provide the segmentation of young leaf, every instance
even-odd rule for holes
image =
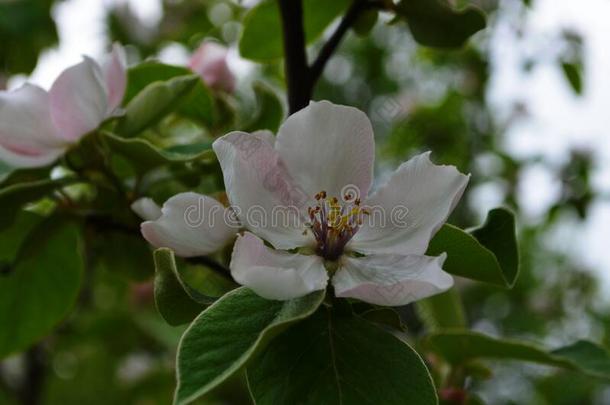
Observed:
[[[175,163],[185,163],[195,161],[212,162],[216,158],[211,148],[211,143],[206,145],[199,145],[195,151],[184,148],[180,149],[161,149],[153,145],[145,139],[137,138],[123,138],[104,131],[103,136],[107,144],[112,151],[128,159],[136,171],[143,173],[160,166]]]
[[[403,0],[396,6],[397,14],[406,20],[415,40],[422,45],[431,47],[446,48],[457,48],[463,46],[470,36],[486,27],[486,16],[476,7],[469,6],[460,10],[456,10],[441,0]]]
[[[177,371],[178,385],[175,395],[175,404],[180,405],[186,404],[207,393],[240,370],[246,363],[266,342],[292,324],[308,317],[317,309],[324,299],[325,291],[317,291],[302,298],[288,301],[271,301],[263,299],[247,288],[242,287],[227,294],[213,304],[198,316],[184,334],[179,345],[177,360]]]
[[[274,0],[264,0],[249,11],[243,21],[244,27],[239,43],[239,50],[242,57],[263,63],[270,62],[283,57],[282,31],[278,6],[278,2]],[[303,1],[304,27],[307,44],[316,40],[333,20],[345,11],[350,4],[349,0],[307,0]]]
[[[314,316],[292,328],[274,340],[247,368],[249,386],[255,402],[260,405],[275,404],[388,404],[437,405],[436,391],[430,375],[420,356],[402,340],[357,316],[336,316],[327,309],[321,309]]]
[[[174,111],[186,98],[200,80],[198,76],[192,75],[190,76],[180,76],[169,80],[165,82],[155,82],[151,84],[133,98],[125,108],[125,114],[120,120],[117,125],[116,130],[119,134],[127,137],[132,136],[153,125],[168,114]]]
[[[6,327],[0,328],[0,358],[26,348],[48,333],[60,321],[65,317],[77,298],[84,264],[81,249],[78,228],[72,224],[47,224],[37,228],[24,243],[21,249],[27,249],[27,254],[17,261],[7,274],[0,274],[0,316]]]
[[[159,82],[165,82],[174,78],[194,75],[192,71],[185,67],[164,64],[156,61],[147,61],[133,67],[128,70],[128,84],[123,102],[123,104],[127,104],[139,93],[152,83]],[[213,124],[215,115],[214,101],[210,91],[203,81],[199,80],[194,86],[191,92],[182,100],[177,108],[178,113],[188,118],[193,119],[207,125]]]
[[[462,331],[438,333],[427,337],[425,344],[433,351],[437,353],[454,365],[462,364],[472,360],[485,358],[496,359],[517,360],[530,362],[576,370],[588,375],[610,379],[610,355],[606,350],[592,342],[580,340],[573,344],[550,351],[525,342],[510,340],[498,339],[475,332]]]
[[[162,248],[155,251],[154,255],[155,267],[154,295],[157,309],[161,315],[170,325],[175,326],[190,322],[204,309],[207,304],[211,304],[215,299],[211,297],[205,297],[192,290],[182,281],[177,269],[173,254],[170,249]]]

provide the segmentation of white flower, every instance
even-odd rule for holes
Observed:
[[[38,86],[26,84],[14,91],[0,91],[0,159],[15,167],[36,167],[50,164],[66,151],[69,146],[77,142],[82,136],[98,127],[102,121],[111,116],[122,100],[126,85],[125,60],[123,48],[116,44],[111,52],[101,64],[85,56],[82,62],[63,71],[48,92]]]
[[[356,109],[324,102],[314,102],[288,118],[275,138],[268,133],[231,132],[215,141],[213,147],[220,162],[229,199],[247,230],[235,243],[230,266],[233,278],[267,299],[286,300],[303,296],[313,291],[325,289],[330,277],[336,296],[356,298],[370,303],[391,306],[402,305],[449,289],[453,284],[453,278],[441,269],[446,255],[435,257],[425,255],[430,240],[446,220],[460,198],[470,178],[451,166],[437,166],[430,162],[428,153],[417,156],[404,163],[393,173],[388,182],[368,196],[372,180],[374,157],[374,142],[371,124],[364,113]],[[407,209],[406,221],[394,221],[390,217],[398,206]],[[385,224],[372,216],[379,213],[384,215]]]
[[[141,198],[135,201],[131,207],[133,211],[146,221],[141,224],[141,232],[145,239],[156,248],[166,247],[172,249],[176,255],[183,257],[205,256],[215,252],[227,245],[235,236],[240,226],[235,220],[233,213],[216,200],[211,197],[191,192],[177,194],[167,200],[161,209],[151,198]]]

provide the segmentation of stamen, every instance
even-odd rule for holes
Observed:
[[[346,245],[356,233],[363,222],[363,215],[368,215],[368,211],[360,206],[361,201],[351,193],[345,193],[342,204],[337,197],[333,197],[327,200],[327,195],[325,191],[321,191],[314,196],[317,203],[314,207],[308,207],[308,213],[312,222],[308,226],[316,239],[317,245],[317,253],[328,260],[335,260],[341,256]]]

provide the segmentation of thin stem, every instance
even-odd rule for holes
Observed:
[[[307,105],[311,97],[313,87],[308,66],[306,52],[305,32],[303,26],[303,17],[302,0],[278,0],[281,17],[283,36],[283,41],[285,60],[285,71],[288,95],[289,113],[291,114],[301,109]]]
[[[328,61],[340,43],[342,39],[348,30],[354,23],[362,12],[368,8],[375,7],[374,3],[367,2],[366,0],[354,0],[335,31],[321,49],[317,57],[313,63],[310,70],[310,79],[312,87],[314,86],[321,75]]]
[[[46,364],[47,362],[45,350],[40,344],[38,344],[29,349],[25,354],[25,373],[20,392],[21,401],[23,405],[37,405],[41,403],[44,386],[44,382],[46,377]]]

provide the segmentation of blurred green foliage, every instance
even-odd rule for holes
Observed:
[[[85,141],[69,154],[64,165],[69,175],[51,180],[47,169],[13,172],[0,168],[0,201],[3,211],[0,227],[8,228],[19,215],[22,203],[48,196],[32,208],[44,213],[50,203],[59,212],[77,198],[81,209],[99,212],[130,229],[112,229],[102,238],[96,221],[86,222],[83,242],[88,270],[78,280],[80,287],[63,282],[54,296],[79,303],[67,318],[63,300],[37,311],[62,323],[38,345],[46,354],[42,365],[47,372],[42,400],[43,404],[168,404],[173,396],[176,345],[184,327],[168,327],[154,310],[152,280],[153,270],[148,247],[133,235],[139,221],[128,209],[135,196],[148,195],[160,203],[177,192],[192,190],[212,194],[222,189],[222,179],[209,151],[212,140],[229,129],[277,129],[286,111],[278,95],[284,91],[280,33],[275,2],[267,1],[250,10],[235,1],[163,1],[163,18],[158,26],[148,28],[127,5],[117,5],[107,13],[108,41],[128,43],[140,62],[173,44],[191,52],[204,37],[214,37],[241,50],[242,57],[266,63],[253,66],[238,88],[235,101],[213,94],[199,81],[187,100],[177,104],[165,88],[158,100],[166,103],[153,118],[155,125],[136,139],[119,138],[114,132],[138,132],[124,123],[107,129],[96,142],[103,144],[102,155],[90,154]],[[459,294],[444,295],[417,308],[423,333],[444,326],[467,326],[504,337],[550,342],[557,347],[594,332],[597,341],[610,345],[610,312],[598,304],[598,284],[591,270],[547,242],[565,218],[587,219],[592,204],[600,198],[590,183],[595,163],[586,151],[574,151],[562,168],[540,159],[520,159],[507,154],[503,141],[508,124],[497,120],[486,98],[490,74],[490,52],[484,31],[463,47],[449,52],[420,46],[416,42],[442,47],[457,45],[482,27],[478,11],[461,12],[443,6],[449,20],[446,27],[455,42],[448,43],[428,34],[429,26],[440,22],[408,19],[421,8],[405,8],[409,2],[401,2],[408,24],[394,22],[381,12],[358,23],[358,36],[350,32],[329,64],[313,98],[353,105],[367,112],[374,123],[378,148],[377,171],[383,174],[419,151],[432,150],[434,162],[454,165],[473,175],[464,200],[449,222],[463,227],[481,222],[481,211],[471,200],[478,187],[493,184],[502,190],[502,203],[523,218],[524,209],[518,201],[518,184],[529,167],[541,164],[550,169],[561,184],[561,194],[536,222],[519,222],[518,240],[521,256],[521,273],[512,289],[459,280]],[[484,365],[467,364],[467,388],[488,404],[603,404],[608,398],[605,383],[570,372],[519,365],[490,363],[492,379]],[[14,0],[0,3],[0,80],[17,73],[31,73],[40,53],[58,41],[50,11],[53,1]],[[560,40],[565,48],[557,61],[573,91],[581,93],[586,83],[582,63],[582,40],[574,33],[566,33]],[[0,403],[16,403],[21,383],[28,380],[26,356],[15,356],[0,365]],[[320,49],[316,40],[348,3],[339,1],[324,13],[319,1],[306,2],[306,31],[311,50]],[[147,61],[131,69],[127,102],[151,81],[146,79],[148,69],[164,69],[165,79],[184,78],[187,70]],[[238,375],[200,403],[248,403],[243,380]],[[66,197],[52,190],[77,182],[70,170],[83,172],[100,183],[97,187],[83,186]],[[489,15],[490,24],[500,17],[496,1],[475,2]],[[112,183],[117,177],[130,187],[126,196],[113,191]],[[452,30],[453,18],[468,19],[466,33]],[[35,274],[46,279],[58,270],[47,264]],[[431,318],[438,308],[452,307],[448,319]],[[425,359],[432,368],[442,370],[439,358]],[[175,116],[191,118],[195,115],[205,120],[180,120]],[[12,295],[23,287],[9,285]],[[195,266],[184,263],[184,267],[193,274]],[[80,272],[66,264],[64,271]],[[0,292],[0,300],[11,297]],[[138,109],[130,103],[127,111]]]

